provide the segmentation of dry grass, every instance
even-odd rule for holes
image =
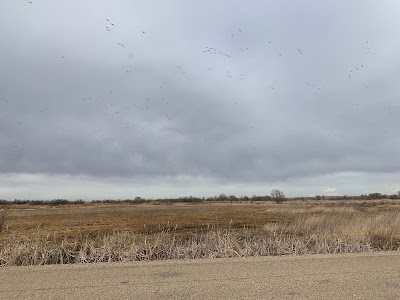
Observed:
[[[167,205],[87,204],[80,207],[70,206],[56,208],[40,207],[32,211],[20,206],[18,210],[12,210],[8,218],[8,228],[0,236],[0,266],[21,265],[102,262],[136,260],[185,259],[213,257],[226,257],[326,253],[341,253],[389,250],[400,250],[400,201],[379,201],[363,202],[359,201],[314,201],[277,203],[243,203],[183,204]]]
[[[5,231],[6,226],[6,222],[8,215],[8,211],[3,209],[3,210],[0,211],[0,234],[4,229]]]

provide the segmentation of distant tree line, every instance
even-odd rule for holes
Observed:
[[[317,195],[314,197],[298,197],[286,198],[284,193],[281,190],[273,189],[270,195],[259,196],[255,195],[250,197],[246,196],[242,196],[238,197],[234,195],[227,195],[223,193],[217,196],[209,197],[196,197],[190,196],[175,198],[152,199],[148,199],[140,197],[136,197],[132,199],[108,199],[87,201],[81,200],[54,199],[52,200],[26,200],[16,199],[12,201],[2,200],[0,198],[0,205],[20,204],[35,205],[49,205],[53,206],[66,205],[76,205],[88,203],[118,203],[141,204],[145,203],[160,204],[189,203],[222,202],[247,202],[254,203],[252,202],[274,201],[278,203],[288,200],[365,200],[388,199],[400,199],[400,191],[395,194],[390,195],[378,193],[363,194],[359,196],[349,196],[345,195],[341,196],[331,196]]]
[[[362,194],[359,196],[349,196],[345,195],[341,196],[332,196],[316,195],[315,198],[317,200],[368,200],[389,199],[400,199],[400,190],[395,194],[389,194],[391,195],[386,194],[376,193]]]
[[[87,203],[83,200],[72,200],[62,199],[44,200],[40,200],[14,199],[14,201],[0,200],[0,204],[20,204],[39,205],[57,205],[76,204],[83,204]]]

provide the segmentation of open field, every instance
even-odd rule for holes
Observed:
[[[318,253],[361,252],[385,250],[400,250],[400,200],[388,200],[346,201],[310,200],[308,201],[288,201],[278,204],[274,202],[235,203],[223,202],[187,204],[183,203],[169,204],[89,204],[52,206],[14,205],[2,205],[0,209],[9,209],[3,232],[0,235],[0,265],[19,265],[134,260],[151,260],[176,258],[225,257]]]

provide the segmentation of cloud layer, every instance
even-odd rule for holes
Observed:
[[[201,178],[221,184],[251,184],[282,182],[349,172],[398,175],[400,168],[400,120],[400,86],[397,79],[400,75],[400,41],[397,30],[400,26],[397,14],[400,5],[393,1],[366,1],[325,3],[312,1],[297,3],[290,1],[254,1],[250,3],[235,1],[180,3],[120,1],[105,4],[94,1],[64,1],[60,4],[51,1],[11,2],[0,4],[2,46],[0,58],[0,172],[7,174],[49,174],[55,176],[88,176],[100,181],[104,178],[126,178],[144,183],[157,177],[158,183],[180,178]],[[321,185],[315,193],[327,187]]]

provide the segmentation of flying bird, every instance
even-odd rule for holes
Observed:
[[[126,47],[121,43],[117,43],[117,45],[119,45],[124,48]]]
[[[302,54],[303,54],[301,50],[298,48],[297,49],[301,55]]]
[[[111,24],[109,25],[115,26],[115,24],[111,23],[112,22],[108,19],[105,20],[107,21]]]
[[[220,54],[226,56],[230,58],[231,56],[222,52],[219,51]]]

